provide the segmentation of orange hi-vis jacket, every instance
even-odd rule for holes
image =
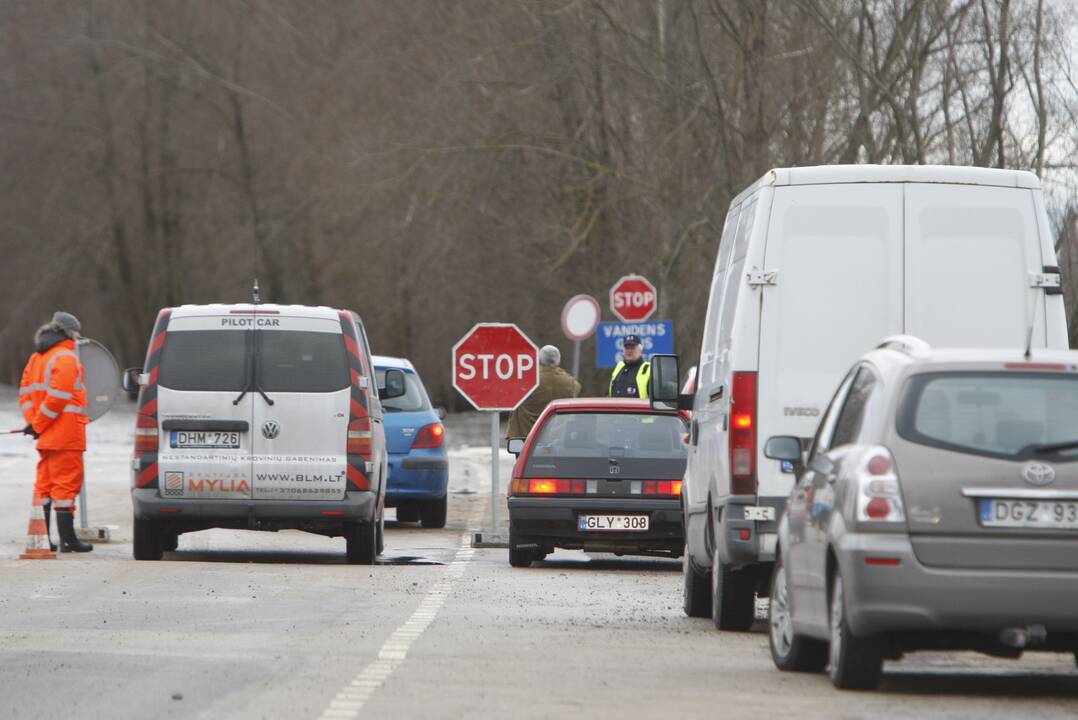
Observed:
[[[36,447],[40,450],[86,450],[87,398],[84,369],[77,354],[75,340],[65,339],[42,352],[33,353],[25,368],[20,386],[19,399],[25,420],[40,434]]]

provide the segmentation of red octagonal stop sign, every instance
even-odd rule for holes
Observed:
[[[657,306],[657,291],[654,285],[643,276],[635,275],[627,275],[619,279],[612,287],[610,291],[610,307],[612,312],[624,322],[639,322],[648,319],[653,313]]]
[[[515,324],[481,323],[474,326],[452,349],[453,385],[476,409],[494,411],[513,410],[538,387],[539,377],[536,346]]]

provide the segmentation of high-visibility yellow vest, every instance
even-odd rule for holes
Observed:
[[[636,375],[636,381],[638,392],[638,397],[644,399],[649,397],[650,366],[650,362],[643,362],[639,368]],[[620,361],[613,370],[609,384],[608,391],[608,396],[612,396],[614,382],[618,375],[626,365],[625,361]]]

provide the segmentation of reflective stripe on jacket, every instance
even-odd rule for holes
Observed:
[[[84,369],[78,357],[75,341],[68,339],[60,342],[44,351],[32,355],[24,369],[19,396],[20,407],[26,420],[39,434],[37,445],[38,450],[86,450],[87,398]]]
[[[649,397],[650,363],[645,361],[640,364],[637,370],[636,379],[636,384],[639,398],[646,399]],[[613,396],[614,383],[620,373],[626,364],[624,361],[619,361],[612,372],[608,388],[608,396]]]

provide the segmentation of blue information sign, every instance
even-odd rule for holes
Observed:
[[[626,335],[635,334],[641,338],[645,360],[653,354],[672,354],[674,350],[674,333],[673,322],[668,320],[625,323],[617,322],[600,322],[596,334],[597,368],[613,368],[623,359],[622,346],[623,339]]]

